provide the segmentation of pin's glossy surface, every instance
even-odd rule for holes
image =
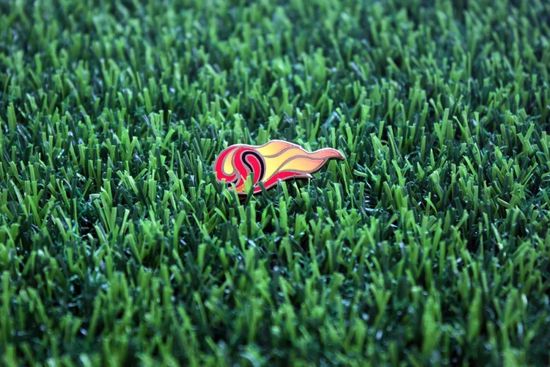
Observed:
[[[345,159],[342,153],[335,149],[329,148],[324,148],[310,153],[296,144],[280,140],[273,140],[263,145],[257,146],[241,144],[232,145],[222,151],[215,160],[214,168],[218,181],[227,183],[240,194],[246,194],[245,185],[247,179],[252,178],[253,192],[258,193],[262,191],[260,183],[267,189],[273,187],[280,180],[285,180],[293,178],[311,178],[311,174],[317,171],[330,159]]]

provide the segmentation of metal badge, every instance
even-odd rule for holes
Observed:
[[[312,178],[311,174],[317,171],[330,159],[345,159],[342,153],[335,149],[325,148],[312,152],[308,152],[298,145],[280,140],[273,140],[263,145],[257,146],[241,144],[232,145],[222,151],[215,160],[214,168],[218,181],[226,183],[240,194],[246,194],[245,185],[247,180],[251,180],[254,194],[262,191],[261,183],[267,189],[273,187],[280,180],[285,180],[293,178]]]

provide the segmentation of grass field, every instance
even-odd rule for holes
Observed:
[[[550,364],[550,4],[542,0],[520,1],[334,1],[330,0],[252,1],[158,1],[0,0],[0,365],[56,365],[323,366],[446,365],[541,366]],[[346,161],[331,161],[309,181],[286,181],[266,193],[241,197],[217,182],[211,166],[217,154],[232,143],[259,144],[282,138],[312,150],[329,146],[343,151]]]

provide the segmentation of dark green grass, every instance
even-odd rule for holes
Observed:
[[[122,1],[0,1],[0,365],[189,365],[193,366],[334,365],[548,365],[550,343],[550,91],[550,2],[543,1],[412,1],[205,1]],[[231,143],[261,144],[271,139],[286,139],[310,149],[333,146],[346,154],[346,162],[331,162],[310,181],[289,181],[262,195],[240,198],[217,183],[210,167],[216,154]]]

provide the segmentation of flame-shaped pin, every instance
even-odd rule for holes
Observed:
[[[280,140],[273,140],[263,145],[257,146],[240,144],[232,145],[222,151],[216,159],[214,164],[214,168],[218,181],[230,184],[240,194],[245,194],[245,184],[248,178],[252,176],[253,192],[257,193],[261,192],[260,182],[267,189],[276,185],[278,181],[293,178],[311,178],[310,174],[317,171],[331,158],[344,159],[344,155],[335,149],[326,148],[311,152],[306,151],[298,145]]]

